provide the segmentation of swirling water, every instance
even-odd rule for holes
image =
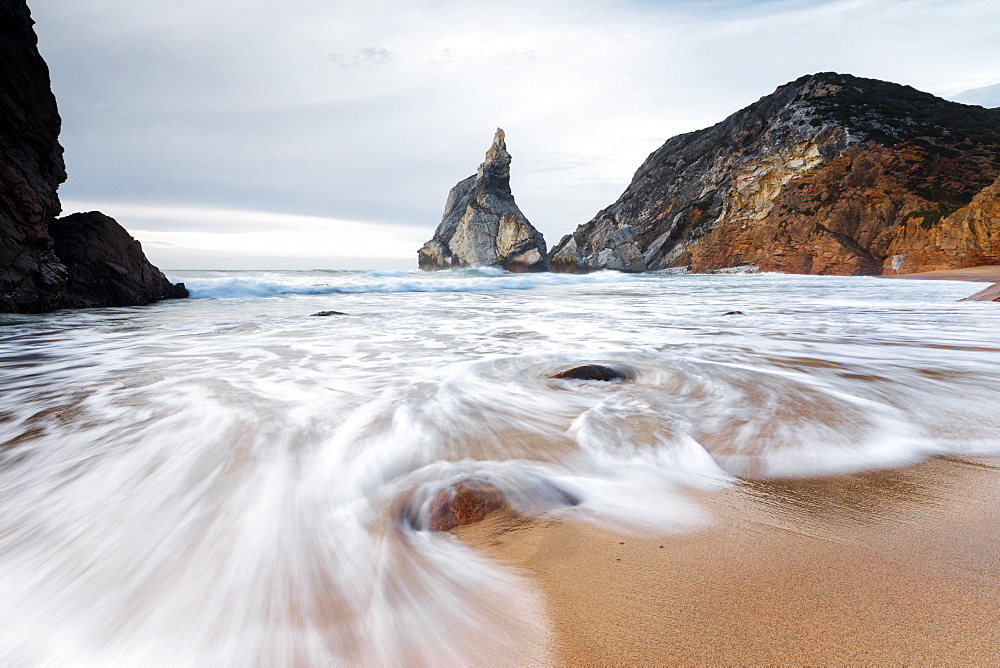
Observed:
[[[740,477],[810,476],[897,466],[945,453],[1000,454],[1000,310],[993,304],[955,302],[978,287],[968,283],[770,275],[519,275],[471,270],[436,274],[409,272],[177,272],[195,298],[136,308],[0,316],[0,665],[215,665],[468,664],[545,662],[548,632],[540,597],[529,582],[472,551],[451,536],[421,529],[431,496],[449,483],[473,474],[504,488],[516,508],[666,533],[711,521],[686,492],[721,490]],[[553,372],[591,361],[627,368],[634,380],[615,384],[551,379]],[[575,507],[559,506],[559,490],[581,500]],[[343,311],[345,316],[310,317],[320,310]]]

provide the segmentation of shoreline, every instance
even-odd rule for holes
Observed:
[[[991,457],[940,457],[907,468],[808,480],[740,481],[730,490],[697,499],[713,518],[711,525],[697,532],[653,535],[597,527],[580,520],[555,516],[527,519],[508,512],[495,512],[480,523],[454,529],[454,534],[472,547],[533,579],[545,600],[560,662],[573,665],[706,663],[900,662],[995,663],[1000,657],[1000,597],[1000,556],[994,548],[1000,539],[1000,461]]]
[[[946,280],[993,283],[1000,282],[1000,265],[984,265],[980,266],[960,269],[951,269],[903,274],[882,275],[878,278],[913,280]]]

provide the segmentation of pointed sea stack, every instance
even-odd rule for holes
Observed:
[[[893,274],[1000,264],[1000,110],[956,103],[901,85],[834,72],[803,76],[709,128],[673,137],[648,157],[620,198],[554,246],[550,260],[554,271],[583,272],[604,269],[638,272],[682,268],[698,272],[745,266],[786,273],[849,275]]]
[[[496,266],[515,272],[547,271],[549,267],[545,242],[541,234],[530,223],[518,208],[511,193],[509,182],[511,157],[506,149],[503,129],[497,129],[494,140],[476,174],[458,183],[449,193],[443,217],[432,238],[418,252],[418,266],[424,270],[437,270],[468,266]]]

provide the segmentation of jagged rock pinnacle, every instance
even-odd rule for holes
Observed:
[[[466,266],[496,266],[513,271],[546,271],[549,267],[545,242],[542,236],[530,223],[516,205],[509,184],[511,157],[506,148],[504,131],[498,128],[482,163],[475,174],[456,184],[449,193],[442,219],[432,238],[418,252],[419,268],[426,270],[435,270]]]

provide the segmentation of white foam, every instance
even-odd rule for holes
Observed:
[[[316,272],[305,272],[299,275],[294,272],[256,273],[247,277],[244,272],[230,272],[219,276],[189,275],[177,272],[171,276],[172,280],[184,282],[194,299],[262,297],[298,294],[303,295],[386,293],[447,293],[528,290],[540,287],[586,284],[602,284],[634,281],[636,277],[617,272],[605,271],[582,275],[549,273],[515,274],[495,268],[484,267],[471,270],[430,274],[422,272],[376,272],[321,276],[317,279]]]
[[[1000,310],[954,301],[970,292],[966,284],[769,275],[521,275],[470,269],[456,272],[187,272],[173,277],[216,299],[172,301],[149,307],[0,317],[0,601],[0,665],[176,665],[484,663],[497,656],[524,657],[524,663],[545,663],[549,630],[533,586],[446,536],[422,531],[433,494],[463,477],[482,477],[499,486],[521,512],[561,514],[626,530],[685,531],[712,519],[694,500],[730,485],[736,477],[802,476],[896,466],[939,453],[1000,453]],[[555,380],[553,373],[584,363],[612,364],[629,372],[629,383]],[[309,313],[332,308],[366,317],[308,318]],[[738,307],[746,318],[715,317]]]

